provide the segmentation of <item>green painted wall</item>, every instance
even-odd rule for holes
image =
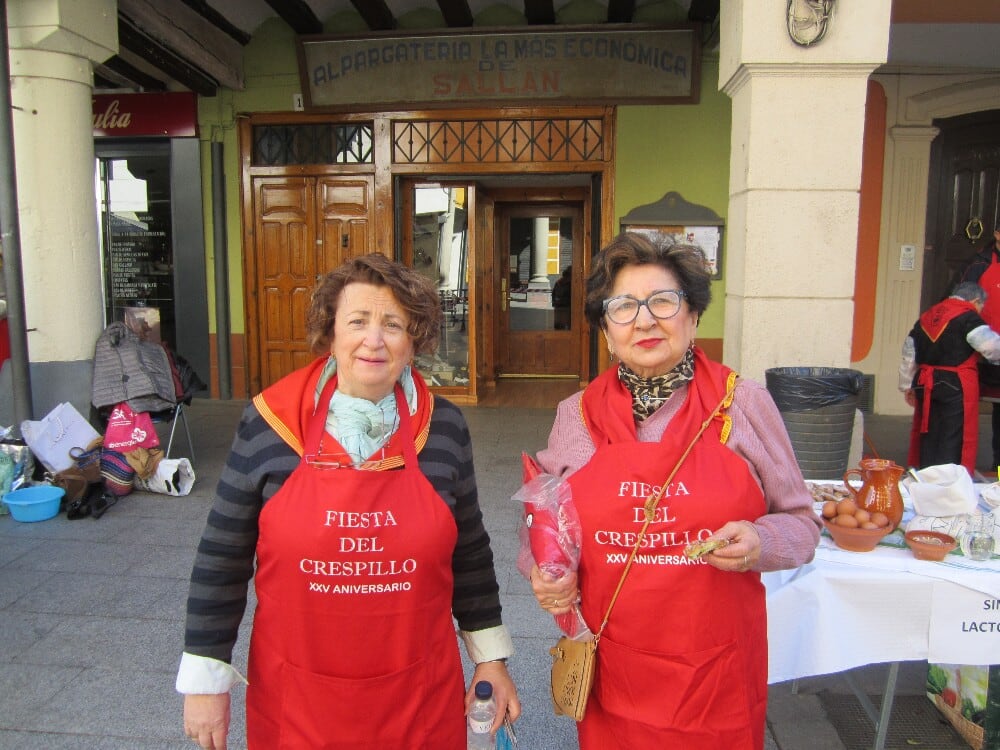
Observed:
[[[614,216],[618,219],[634,207],[658,200],[668,191],[678,191],[690,202],[706,205],[725,218],[728,202],[730,106],[728,97],[717,90],[718,60],[706,59],[702,66],[700,103],[696,105],[656,106],[622,106],[618,111],[617,171]],[[246,86],[244,91],[223,90],[214,98],[199,98],[199,122],[202,141],[203,193],[206,197],[206,242],[210,297],[210,329],[215,333],[213,224],[211,213],[211,141],[221,141],[224,146],[231,331],[244,333],[241,204],[236,123],[240,113],[292,110],[292,95],[301,91],[297,67],[294,34],[285,23],[273,18],[257,29],[244,51]],[[699,335],[706,338],[722,337],[723,282],[713,284],[714,300],[700,326]],[[359,32],[357,15],[345,12],[327,21],[326,28],[331,33]]]
[[[700,103],[696,105],[661,106],[623,106],[618,108],[614,214],[617,222],[633,208],[657,201],[670,191],[677,191],[689,202],[706,206],[725,219],[728,211],[728,197],[731,115],[730,99],[717,89],[718,59],[705,59],[702,66]],[[713,300],[700,324],[698,335],[703,338],[721,338],[723,334],[724,290],[726,231],[723,227],[722,269],[724,279],[712,283]]]

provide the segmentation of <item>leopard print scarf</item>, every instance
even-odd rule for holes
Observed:
[[[619,380],[631,392],[633,412],[636,422],[642,422],[657,410],[677,388],[693,379],[694,355],[692,348],[688,348],[679,364],[665,374],[648,378],[643,378],[631,370],[623,363],[619,363],[618,374]]]

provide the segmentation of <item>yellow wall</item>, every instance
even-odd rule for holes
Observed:
[[[727,213],[730,145],[730,99],[717,89],[718,59],[705,59],[702,66],[700,103],[696,105],[652,106],[623,106],[618,108],[614,212],[617,221],[636,207],[657,201],[670,191],[677,191],[687,202],[706,206],[725,219]],[[698,338],[723,338],[723,328],[726,230],[724,226],[722,256],[723,279],[713,283],[713,301],[699,325]]]

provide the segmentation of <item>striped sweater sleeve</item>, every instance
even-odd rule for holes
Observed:
[[[277,492],[299,462],[298,456],[264,421],[251,403],[245,410],[225,466],[219,480],[214,501],[195,558],[188,596],[184,651],[230,663],[241,621],[246,609],[249,582],[253,574],[259,515],[264,503]],[[499,595],[489,537],[484,527],[478,499],[469,430],[460,411],[447,400],[436,398],[428,440],[418,457],[421,470],[454,514],[459,533],[452,561],[454,575],[453,612],[461,630],[473,631],[501,625]]]

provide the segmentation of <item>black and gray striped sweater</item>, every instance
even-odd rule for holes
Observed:
[[[298,455],[271,429],[251,402],[244,411],[227,462],[220,477],[215,498],[194,562],[187,605],[185,652],[230,662],[238,631],[247,606],[248,585],[253,573],[259,514],[264,503],[275,494],[300,461]],[[451,562],[454,574],[453,613],[461,630],[474,631],[501,625],[501,609],[490,541],[479,507],[470,435],[464,417],[455,405],[436,396],[427,443],[418,455],[419,467],[454,515],[459,535]]]

